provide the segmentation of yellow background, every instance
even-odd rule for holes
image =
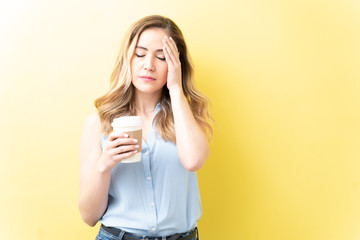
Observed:
[[[198,173],[204,213],[199,223],[201,240],[233,239],[258,240],[360,240],[360,2],[355,0],[247,0],[231,1],[185,0],[85,1],[61,0],[54,1],[0,0],[0,135],[0,239],[45,239],[94,239],[99,227],[91,228],[82,223],[77,207],[79,166],[78,147],[85,117],[94,112],[93,101],[106,91],[124,31],[138,18],[151,14],[163,14],[173,19],[183,31],[196,66],[197,85],[212,101],[213,114],[216,121],[215,136],[211,145],[211,156],[206,164]]]

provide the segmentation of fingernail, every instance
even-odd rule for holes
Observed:
[[[133,139],[133,140],[136,144],[138,141],[137,139]]]
[[[125,133],[124,135],[125,137],[129,137],[129,135]]]
[[[135,148],[139,148],[139,145],[135,145]]]

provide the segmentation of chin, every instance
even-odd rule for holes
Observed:
[[[142,84],[136,84],[136,85],[134,84],[135,89],[140,92],[147,93],[156,93],[160,91],[162,92],[164,85],[156,85],[150,84],[152,85]]]
[[[155,93],[153,94],[160,92],[158,91],[162,91],[162,86],[161,88],[147,87],[135,87],[136,90],[143,93],[149,93],[147,94],[153,93]]]

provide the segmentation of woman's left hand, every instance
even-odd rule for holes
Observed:
[[[178,90],[182,90],[182,84],[181,67],[181,63],[179,57],[180,54],[174,41],[171,37],[169,38],[165,35],[163,42],[164,46],[163,47],[163,53],[164,51],[166,61],[168,65],[167,86],[170,92],[171,91],[176,89]]]

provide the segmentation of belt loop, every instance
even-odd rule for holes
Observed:
[[[163,235],[162,240],[166,240],[166,236],[164,236]]]
[[[118,240],[122,240],[124,235],[126,232],[123,230],[122,229],[119,235]]]

